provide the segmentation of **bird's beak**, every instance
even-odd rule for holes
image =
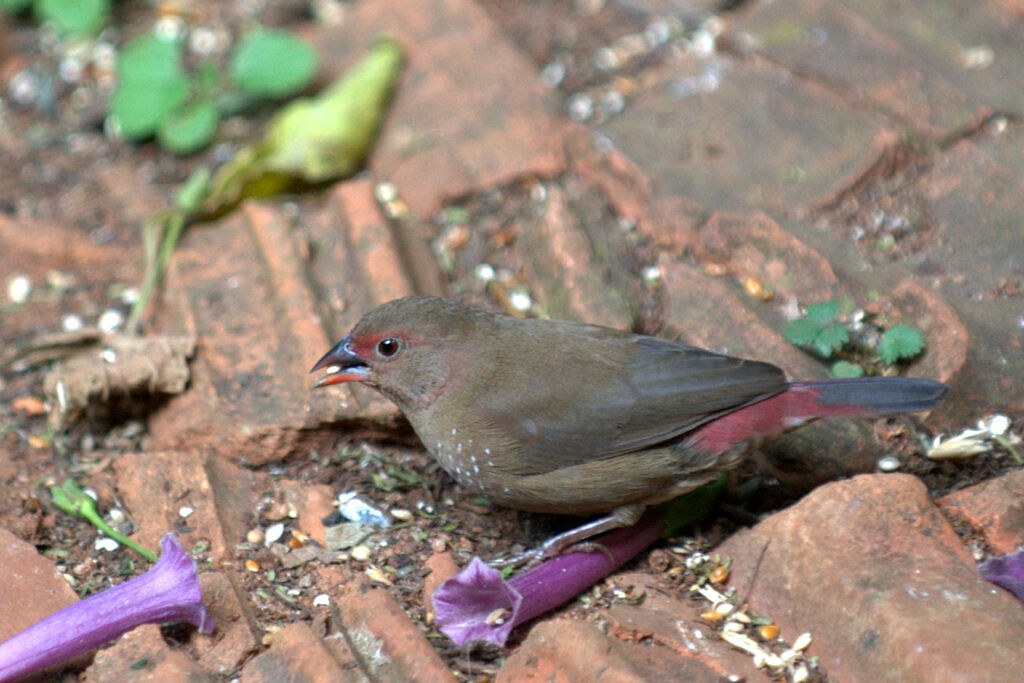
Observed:
[[[326,368],[327,374],[314,385],[320,387],[352,381],[361,381],[367,378],[369,372],[369,368],[363,359],[348,348],[350,337],[346,336],[320,359],[312,368],[311,372]]]

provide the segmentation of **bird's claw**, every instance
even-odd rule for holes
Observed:
[[[507,558],[496,559],[491,562],[492,567],[506,567],[521,568],[523,572],[529,570],[546,561],[564,554],[579,552],[601,552],[607,557],[610,563],[614,564],[615,560],[609,549],[601,543],[594,541],[583,541],[576,543],[565,543],[563,538],[555,536],[539,546]]]

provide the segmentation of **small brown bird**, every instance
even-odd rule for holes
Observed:
[[[612,528],[635,524],[646,506],[663,502],[714,480],[722,470],[735,466],[755,443],[820,417],[920,411],[935,407],[948,390],[948,385],[925,379],[881,378],[788,382],[780,369],[767,363],[735,358],[675,342],[592,325],[495,315],[436,297],[417,296],[390,301],[365,314],[349,334],[316,363],[313,370],[328,368],[317,387],[357,380],[374,387],[399,406],[428,450],[456,481],[499,504],[520,510],[581,515],[612,513],[548,541],[544,547],[545,555]]]

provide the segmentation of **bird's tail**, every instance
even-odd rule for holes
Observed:
[[[692,433],[690,443],[699,445],[712,452],[725,452],[737,443],[754,441],[783,433],[817,418],[859,415],[876,415],[927,410],[937,406],[950,387],[940,382],[923,379],[896,377],[891,378],[871,377],[865,378],[795,382],[784,392],[744,407],[705,424]]]
[[[868,377],[864,378],[796,382],[789,387],[791,392],[808,392],[815,395],[815,403],[823,412],[812,416],[864,414],[882,414],[923,411],[936,407],[949,390],[949,385],[932,380],[901,377]]]

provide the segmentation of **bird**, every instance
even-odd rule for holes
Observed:
[[[789,381],[781,369],[769,363],[729,356],[671,340],[596,325],[536,318],[518,318],[484,311],[447,299],[422,295],[395,299],[371,310],[313,366],[311,372],[327,369],[316,388],[357,381],[374,388],[398,406],[428,451],[459,484],[504,507],[528,511],[598,517],[554,537],[535,550],[537,556],[549,557],[607,531],[637,523],[646,507],[667,501],[715,480],[761,442],[821,417],[887,414],[928,410],[938,405],[950,387],[935,380],[898,377]]]

